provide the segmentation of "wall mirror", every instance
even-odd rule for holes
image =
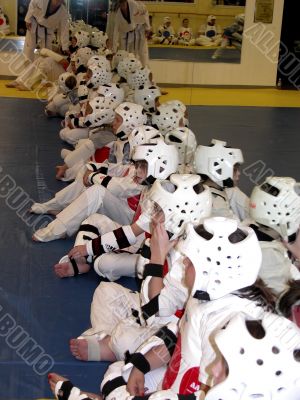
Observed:
[[[149,12],[152,25],[152,36],[149,41],[150,60],[173,60],[187,62],[214,63],[218,62],[227,63],[240,63],[242,42],[239,32],[235,33],[234,29],[238,27],[241,34],[242,27],[236,17],[244,13],[246,0],[146,0],[145,3]],[[91,25],[95,26],[101,30],[105,30],[110,0],[65,0],[73,20],[82,19]],[[30,0],[18,0],[18,35],[25,35],[24,17]],[[226,37],[224,40],[224,32]]]
[[[153,36],[149,43],[150,55],[150,59],[161,60],[166,59],[187,62],[213,62],[240,63],[241,57],[243,23],[241,15],[245,13],[246,0],[182,0],[169,2],[168,0],[164,0],[158,1],[145,1],[152,20],[152,26]],[[170,24],[175,34],[173,39],[169,28]],[[165,34],[166,38],[162,38]]]

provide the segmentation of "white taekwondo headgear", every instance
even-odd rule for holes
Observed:
[[[127,82],[130,87],[130,88],[135,89],[140,87],[141,86],[151,86],[152,82],[150,78],[151,72],[151,71],[148,67],[144,67],[135,70],[127,75]]]
[[[90,39],[90,43],[93,47],[100,48],[105,48],[107,43],[108,37],[106,33],[102,31],[93,31],[91,34]]]
[[[239,14],[235,16],[235,20],[238,24],[243,25],[244,25],[245,19],[245,14]]]
[[[143,111],[143,107],[137,104],[129,102],[122,102],[114,111],[121,116],[123,120],[121,124],[116,133],[116,136],[122,132],[127,136],[131,133],[133,129],[141,125],[146,124],[147,118]]]
[[[300,396],[300,331],[294,323],[285,318],[272,313],[265,312],[259,321],[247,319],[247,315],[240,313],[233,317],[227,326],[215,334],[215,342],[227,362],[229,370],[228,375],[225,380],[209,390],[204,400],[251,400],[255,399],[268,400],[299,400]]]
[[[207,23],[212,22],[210,21],[216,20],[216,16],[214,15],[208,15],[207,19]]]
[[[156,107],[155,103],[157,98],[161,96],[161,91],[159,87],[154,85],[149,85],[151,86],[142,86],[134,90],[134,99],[137,104],[141,104],[146,111],[151,113],[155,112],[156,108]]]
[[[155,143],[151,143],[139,145],[135,147],[132,157],[134,161],[144,160],[147,161],[148,167],[147,173],[148,181],[152,183],[153,179],[167,179],[171,174],[176,172],[178,167],[178,153],[177,148],[173,145],[167,145],[163,139],[156,139]]]
[[[124,58],[120,61],[117,67],[117,69],[119,76],[127,80],[129,74],[138,69],[142,69],[142,65],[141,63],[135,56],[131,55]]]
[[[125,50],[118,50],[114,55],[112,61],[112,68],[114,69],[118,67],[119,62],[123,60],[124,58],[128,57],[130,53]]]
[[[227,147],[225,142],[219,140],[213,139],[210,146],[199,145],[196,150],[194,159],[195,165],[195,169],[197,173],[206,175],[214,182],[221,186],[233,186],[233,181],[234,165],[238,163],[243,163],[243,156],[241,150]]]
[[[95,97],[93,100],[89,101],[89,104],[93,110],[93,112],[85,117],[85,125],[88,127],[96,127],[101,126],[105,124],[110,124],[114,121],[115,113],[112,107],[112,101],[104,97]]]
[[[161,138],[162,138],[162,136],[159,131],[151,126],[143,125],[140,126],[132,130],[133,131],[129,134],[128,139],[130,145],[130,149],[131,155],[134,150],[134,147],[143,144],[155,142],[156,139]]]
[[[78,30],[80,31],[76,31],[73,35],[73,37],[75,37],[77,41],[76,45],[80,48],[83,48],[88,46],[90,41],[90,36],[88,32],[83,30]]]
[[[111,99],[112,100],[113,100],[116,107],[124,101],[124,89],[117,84],[115,83],[107,83],[109,84],[100,85],[97,90],[98,94]]]
[[[102,55],[96,54],[98,55],[93,55],[89,60],[87,64],[88,68],[89,67],[93,65],[101,66],[101,67],[105,68],[110,71],[111,69],[110,63],[104,55]]]
[[[167,133],[165,137],[165,142],[168,144],[173,144],[177,147],[179,155],[179,165],[184,165],[193,163],[194,155],[197,146],[197,142],[194,134],[189,128],[185,127],[179,127]]]
[[[86,86],[90,89],[94,88],[98,88],[101,85],[107,84],[111,82],[112,78],[112,72],[109,70],[101,66],[95,65],[93,65],[89,67],[89,69],[92,73],[92,77],[86,82]]]
[[[261,264],[262,257],[261,250],[257,237],[253,230],[247,227],[239,227],[239,231],[236,233],[238,226],[237,221],[221,217],[215,217],[204,220],[203,226],[194,227],[190,224],[186,225],[186,229],[178,243],[177,248],[181,253],[189,258],[193,264],[195,269],[195,279],[191,294],[193,296],[203,300],[212,300],[217,299],[236,290],[252,285],[256,280]],[[238,236],[241,240],[237,242],[234,235]]]
[[[91,49],[87,47],[82,47],[84,48],[79,48],[71,57],[71,61],[75,63],[75,68],[77,69],[81,66],[87,66],[88,60],[92,57],[93,53]]]
[[[194,225],[199,223],[211,214],[212,200],[210,191],[207,186],[202,187],[200,183],[201,179],[199,175],[187,174],[171,174],[170,181],[174,186],[172,191],[168,191],[166,185],[163,184],[167,181],[156,180],[147,194],[146,200],[142,205],[142,210],[147,214],[151,214],[155,203],[159,205],[164,212],[165,220],[164,224],[167,231],[172,233],[177,236],[181,233],[184,227],[185,223],[190,222]]]
[[[155,127],[164,135],[168,132],[171,131],[180,126],[180,123],[183,122],[184,114],[181,108],[173,104],[167,105],[163,103],[158,107],[156,112],[152,116],[152,125]]]
[[[285,239],[298,231],[300,223],[300,183],[297,183],[293,178],[287,177],[268,177],[262,185],[254,187],[251,195],[250,202],[250,215],[255,221],[261,224],[272,228],[280,234]]]

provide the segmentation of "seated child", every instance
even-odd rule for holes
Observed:
[[[165,44],[167,45],[176,43],[175,31],[172,25],[171,24],[171,17],[167,16],[163,18],[163,24],[159,26],[157,33],[153,36],[153,43],[158,44]]]
[[[209,15],[207,18],[207,23],[200,26],[198,33],[198,37],[195,40],[195,44],[202,46],[219,46],[222,40],[222,31],[220,26],[216,24],[216,17],[213,15]]]

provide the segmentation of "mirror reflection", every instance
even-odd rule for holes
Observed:
[[[211,62],[240,63],[244,22],[244,12],[246,0],[171,0],[149,0],[144,2],[149,13],[151,29],[147,36],[148,42],[150,59],[161,60],[173,60],[187,62]],[[109,8],[119,0],[66,0],[72,20],[82,20],[102,31],[106,30]],[[29,0],[19,0],[19,12],[18,25],[18,34],[25,35],[24,15],[25,16]]]
[[[245,0],[197,0],[193,8],[189,5],[182,5],[183,12],[178,13],[164,12],[164,4],[154,6],[150,3],[146,2],[150,14],[152,30],[149,42],[150,59],[164,60],[162,59],[176,60],[190,62],[217,62],[240,63],[244,22]],[[197,10],[196,14],[193,10]]]

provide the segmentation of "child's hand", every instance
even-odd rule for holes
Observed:
[[[151,253],[151,262],[158,264],[164,264],[166,257],[172,247],[176,246],[177,240],[170,241],[168,235],[162,222],[158,223],[153,223],[152,221],[153,227],[152,234],[150,243]]]
[[[83,183],[85,187],[87,187],[91,186],[91,184],[89,180],[89,176],[93,173],[89,170],[87,170],[84,175],[83,178]]]
[[[68,254],[69,258],[76,258],[83,257],[88,255],[86,247],[86,245],[77,245],[79,246],[75,246]]]
[[[134,366],[130,374],[127,384],[127,390],[130,394],[132,396],[144,396],[144,392],[145,390],[144,386],[145,382],[144,374],[136,368]]]

